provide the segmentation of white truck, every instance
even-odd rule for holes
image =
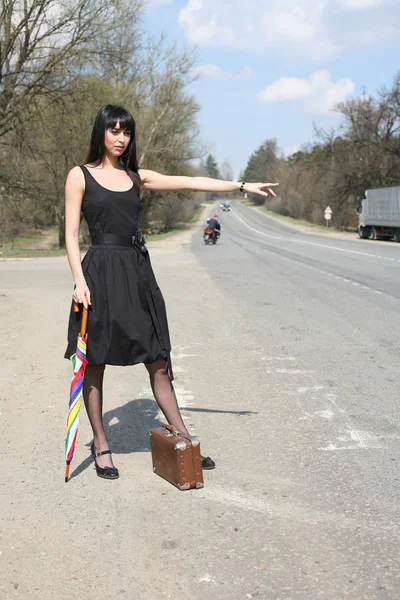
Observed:
[[[358,232],[361,239],[392,239],[400,243],[400,186],[395,187],[367,190],[365,196],[358,209],[359,219]]]

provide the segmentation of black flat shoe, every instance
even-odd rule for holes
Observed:
[[[96,461],[96,458],[104,455],[111,454],[110,450],[95,453],[94,446],[94,441],[91,446],[91,451],[94,462],[97,475],[102,478],[111,480],[119,478],[119,472],[117,468],[113,467],[107,467],[103,468],[99,466]]]
[[[214,461],[209,457],[205,457],[201,456],[202,466],[203,470],[211,470],[215,469],[216,465]]]

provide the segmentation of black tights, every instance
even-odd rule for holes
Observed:
[[[89,420],[93,431],[94,445],[96,452],[100,452],[109,448],[107,439],[103,423],[103,384],[105,365],[96,366],[92,365],[88,365],[85,371],[83,391],[84,400]],[[181,432],[188,434],[186,427],[182,419],[174,389],[169,377],[167,364],[165,360],[160,360],[153,363],[145,365],[150,377],[150,381],[154,396],[168,423],[173,425]],[[99,467],[112,466],[111,455],[105,455],[96,459]]]

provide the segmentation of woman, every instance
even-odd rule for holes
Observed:
[[[141,190],[162,191],[176,191],[233,192],[238,190],[264,195],[275,194],[270,188],[276,184],[252,184],[222,181],[201,177],[167,176],[138,167],[135,136],[135,122],[131,114],[121,106],[106,105],[99,112],[94,123],[86,165],[74,167],[68,174],[65,191],[65,227],[67,255],[75,284],[73,301],[90,307],[87,356],[88,362],[85,373],[83,395],[93,433],[92,454],[98,476],[108,479],[117,479],[119,474],[113,463],[103,424],[103,399],[102,390],[105,365],[129,365],[144,363],[148,371],[154,396],[167,421],[184,434],[189,435],[180,413],[172,383],[171,350],[164,300],[155,280],[148,253],[138,227]],[[89,226],[92,244],[81,265],[79,243],[79,231],[81,210]],[[65,356],[69,358],[75,351],[81,317],[71,309],[68,333],[68,345]],[[202,459],[204,469],[212,469],[216,464],[208,457]]]

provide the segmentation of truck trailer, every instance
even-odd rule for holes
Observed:
[[[392,239],[400,243],[400,186],[395,187],[367,190],[365,196],[361,203],[358,210],[359,216],[359,224],[358,229],[359,237],[363,239]]]

